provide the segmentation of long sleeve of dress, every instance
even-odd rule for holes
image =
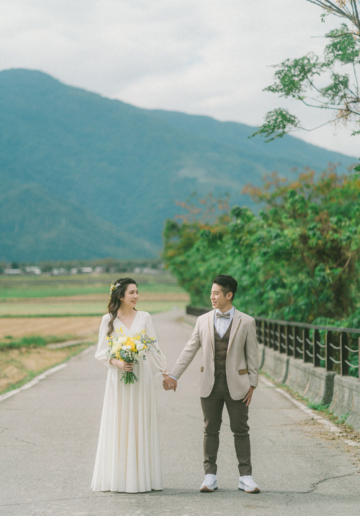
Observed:
[[[109,316],[107,313],[102,319],[99,332],[98,344],[97,349],[95,354],[95,358],[102,362],[108,367],[112,369],[118,369],[115,365],[110,364],[109,359],[106,353],[108,349],[107,333],[108,329]]]
[[[145,325],[145,329],[148,336],[156,339],[156,342],[152,345],[152,349],[146,354],[149,358],[151,365],[157,372],[162,373],[167,373],[167,368],[166,359],[158,345],[156,332],[151,318],[150,314],[146,314]]]

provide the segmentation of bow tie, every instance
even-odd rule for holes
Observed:
[[[216,312],[216,317],[219,318],[224,318],[229,319],[230,317],[230,313],[226,313],[224,314],[220,312]]]

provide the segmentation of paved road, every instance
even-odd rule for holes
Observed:
[[[200,356],[196,358],[182,378],[177,393],[162,391],[160,377],[156,378],[164,471],[164,491],[137,495],[114,493],[93,493],[90,489],[105,384],[106,368],[95,360],[92,347],[90,352],[77,357],[66,367],[31,388],[0,403],[0,516],[153,516],[158,515],[191,516],[236,515],[244,513],[251,515],[360,515],[360,472],[359,451],[346,448],[342,441],[332,439],[319,424],[312,421],[290,401],[263,382],[255,392],[250,419],[255,480],[259,483],[263,493],[251,496],[237,490],[238,474],[228,418],[224,414],[218,473],[219,492],[201,495],[197,490],[203,478],[202,463],[202,435],[203,425],[197,389]],[[193,329],[180,320],[180,313],[176,311],[154,316],[161,346],[171,367]]]

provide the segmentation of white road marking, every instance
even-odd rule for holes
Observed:
[[[39,375],[29,382],[25,384],[21,387],[8,392],[0,396],[0,402],[4,401],[6,399],[32,387],[48,376],[64,368],[68,365],[68,363],[64,363],[50,369]]]
[[[42,380],[56,372],[64,368],[68,365],[71,360],[75,359],[80,356],[86,354],[94,349],[94,345],[91,345],[80,353],[76,355],[66,362],[49,369],[41,374],[32,379],[31,381],[25,384],[21,387],[8,392],[0,396],[0,403],[6,399],[32,387],[37,384]]]

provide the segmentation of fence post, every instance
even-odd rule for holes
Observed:
[[[319,330],[315,329],[313,335],[313,363],[314,367],[320,367],[320,357],[319,359],[320,351],[320,347],[318,343],[320,342],[320,334]]]
[[[272,346],[274,351],[276,351],[276,340],[275,329],[276,325],[275,323],[271,323],[271,332]]]
[[[266,325],[265,321],[262,321],[262,342],[264,346],[266,346],[266,342],[265,327],[265,323]]]
[[[310,351],[309,336],[309,329],[305,328],[303,331],[303,359],[304,363],[312,362],[311,361],[311,356],[309,355]]]
[[[269,347],[268,334],[268,322],[266,321],[264,321],[264,345],[268,347]]]
[[[280,354],[284,353],[284,349],[283,345],[285,344],[283,334],[285,335],[283,331],[282,325],[279,322],[278,326],[279,336],[279,352]]]
[[[288,333],[289,329],[288,325],[286,325],[284,326],[285,342],[285,350],[286,356],[289,356],[290,354],[289,344],[289,340]]]
[[[333,364],[331,360],[332,355],[331,346],[330,346],[332,339],[333,335],[332,331],[327,331],[325,341],[325,346],[326,344],[325,351],[325,365],[326,371],[332,371],[333,367]]]
[[[298,338],[301,338],[301,330],[300,328],[296,326],[295,328],[294,335],[294,352],[293,354],[294,358],[301,358],[301,355],[298,350]]]
[[[347,363],[349,356],[348,349],[347,351],[348,341],[347,333],[343,332],[340,335],[340,373],[343,377],[344,376],[349,374],[349,367]]]
[[[295,327],[290,325],[289,330],[288,336],[289,348],[288,352],[289,350],[288,356],[293,356],[294,354],[294,346],[293,348],[294,340],[294,331]]]

